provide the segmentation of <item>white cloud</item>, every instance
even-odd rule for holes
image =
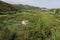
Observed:
[[[25,2],[29,0],[0,0],[3,1],[9,1],[20,2],[18,1]]]
[[[7,2],[7,3],[18,4],[24,4],[32,0],[1,0]]]
[[[27,0],[19,0],[23,2],[29,1]]]
[[[2,0],[0,1],[4,1],[6,0]]]
[[[0,1],[4,1],[8,3],[17,4],[25,4],[30,1],[32,0],[2,0]]]

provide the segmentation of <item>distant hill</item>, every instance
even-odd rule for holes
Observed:
[[[25,10],[40,10],[40,8],[38,7],[31,6],[27,5],[17,4],[11,4],[1,1],[0,2],[0,11],[14,11],[18,10],[16,11]]]
[[[2,11],[6,12],[4,11],[15,11],[15,9],[12,5],[2,1],[0,1],[0,12]]]
[[[17,4],[13,4],[16,9],[17,7],[17,9],[22,11],[23,10],[42,10],[38,7],[30,6],[29,5]]]

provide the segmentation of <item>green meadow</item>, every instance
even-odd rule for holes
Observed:
[[[42,11],[30,11],[26,12],[18,12],[15,14],[10,15],[12,14],[2,15],[0,15],[0,22],[2,23],[0,29],[1,30],[0,33],[0,40],[60,40],[60,34],[59,36],[60,32],[60,22],[59,18],[55,18],[57,17],[53,11],[53,13]],[[29,22],[25,25],[24,26],[21,22],[23,21],[21,20],[28,20]]]

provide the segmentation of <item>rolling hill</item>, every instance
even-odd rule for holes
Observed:
[[[0,12],[3,11],[1,12],[5,11],[3,12],[8,11],[15,11],[15,9],[11,4],[1,1],[0,2]]]
[[[11,4],[1,1],[0,2],[0,12],[3,11],[1,12],[5,11],[3,12],[8,11],[20,11],[23,10],[21,11],[26,10],[41,10],[39,9],[41,8],[32,6],[20,4]]]
[[[29,5],[17,4],[13,4],[16,9],[17,7],[18,12],[20,10],[42,10],[38,7],[30,6]]]

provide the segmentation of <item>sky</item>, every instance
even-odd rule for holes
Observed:
[[[16,4],[21,4],[34,6],[40,7],[53,8],[60,8],[60,0],[1,0],[7,2],[7,3]]]

